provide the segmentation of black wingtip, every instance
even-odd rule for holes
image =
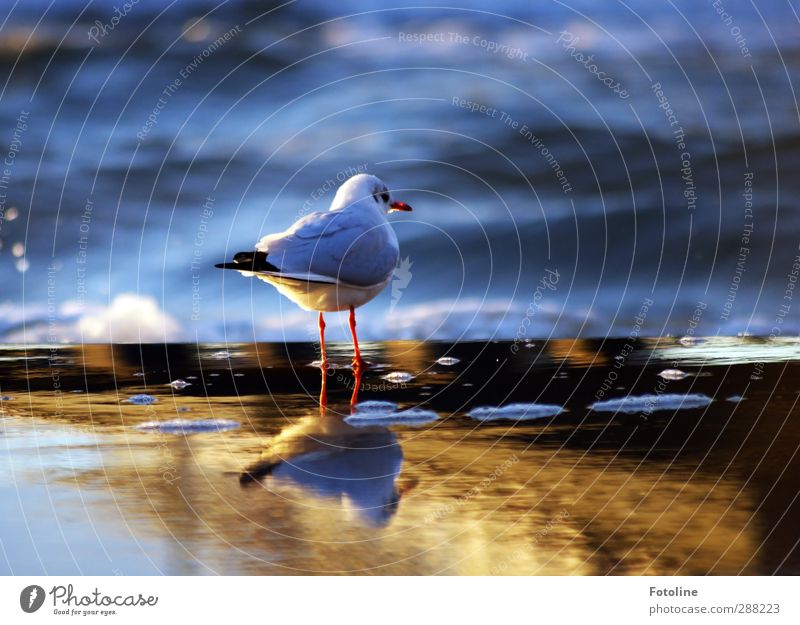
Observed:
[[[214,267],[224,269],[232,269],[240,271],[253,271],[251,272],[266,271],[279,272],[280,269],[267,261],[267,253],[258,251],[253,251],[249,252],[240,252],[234,255],[234,260],[231,262],[216,264]]]
[[[255,484],[264,478],[272,474],[275,469],[282,463],[280,462],[260,462],[240,474],[239,481],[242,486]]]

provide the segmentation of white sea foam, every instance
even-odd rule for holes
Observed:
[[[247,313],[240,319],[235,311],[223,318],[222,312],[204,315],[202,322],[185,323],[171,311],[161,308],[162,300],[146,294],[121,293],[109,303],[87,301],[85,305],[69,299],[60,305],[53,316],[46,306],[33,303],[24,307],[10,302],[0,303],[0,340],[9,343],[49,343],[53,335],[63,342],[176,342],[197,336],[203,341],[249,341],[255,331],[261,341],[308,341],[317,338],[316,316],[296,308],[280,308],[280,314],[264,315],[254,319]],[[387,314],[377,305],[359,310],[358,326],[360,339],[366,340],[418,339],[425,340],[480,340],[489,337],[513,339],[519,335],[519,318],[525,318],[528,304],[504,299],[463,298],[435,300],[398,306]],[[768,360],[800,359],[797,339],[790,345],[779,340],[760,342],[749,337],[727,338],[724,351],[713,349],[722,346],[722,339],[685,336],[659,348],[660,356],[682,362],[711,355],[735,362],[742,357],[762,361],[760,351]],[[608,317],[600,312],[591,313],[580,306],[564,309],[558,298],[542,303],[518,347],[534,348],[529,338],[538,334],[565,337],[599,335],[625,337],[628,327],[608,326]],[[326,338],[330,341],[351,341],[345,315],[329,314],[327,318]],[[285,303],[279,294],[266,290],[263,297]],[[747,319],[730,320],[729,326],[734,329],[751,321]],[[756,332],[769,332],[771,325],[753,325]],[[800,325],[792,324],[784,326],[785,332],[798,332]],[[741,345],[743,349],[730,349],[732,342]]]
[[[373,413],[383,413],[396,411],[398,409],[398,405],[394,402],[378,400],[369,400],[357,404],[354,409],[360,413],[370,414]]]
[[[452,366],[459,363],[460,359],[453,357],[442,357],[436,360],[437,364],[445,366]]]
[[[145,294],[123,293],[115,297],[111,303],[68,300],[58,307],[53,318],[46,305],[26,302],[25,307],[11,302],[0,303],[0,340],[10,343],[49,343],[52,335],[65,342],[137,342],[175,342],[197,337],[204,341],[250,341],[255,333],[264,341],[314,341],[317,335],[316,316],[293,307],[285,307],[283,297],[266,289],[261,293],[266,301],[280,302],[280,314],[262,315],[254,319],[246,309],[223,312],[215,308],[199,322],[189,323],[172,311],[161,308],[162,300]],[[359,337],[364,340],[418,339],[423,340],[480,340],[489,337],[512,339],[519,336],[520,319],[526,317],[528,303],[498,298],[461,297],[455,301],[451,299],[432,299],[423,303],[399,305],[388,313],[377,304],[358,310]],[[615,310],[590,312],[580,306],[565,307],[554,293],[552,298],[542,302],[519,345],[528,349],[536,345],[528,340],[538,334],[565,337],[601,335],[608,336],[627,336],[629,328],[623,325],[607,325]],[[670,354],[670,360],[684,360],[705,356],[710,348],[706,343],[719,344],[719,340],[689,336],[675,341],[667,348],[679,353]],[[351,341],[345,314],[328,314],[326,338],[331,341]],[[759,350],[769,359],[800,359],[800,349],[795,338],[794,346],[779,350],[780,341],[771,341]],[[753,323],[748,317],[729,321],[730,329]],[[732,360],[741,355],[748,357],[749,345],[742,354],[728,348],[725,357]],[[757,332],[769,333],[771,325],[757,324],[751,327]],[[800,325],[790,323],[783,328],[786,333],[800,331]],[[760,355],[753,354],[756,360],[763,361]]]
[[[447,299],[398,306],[387,314],[376,306],[358,309],[358,332],[361,340],[417,339],[422,340],[478,340],[490,337],[513,339],[518,333],[520,318],[525,318],[527,303],[517,303],[498,298],[489,300],[475,297],[462,297],[455,301]],[[300,310],[285,309],[278,315],[266,315],[258,320],[257,333],[264,340],[310,341],[317,337],[316,316]],[[558,323],[560,336],[573,335],[582,331],[599,333],[604,327],[593,316],[587,319],[587,310],[578,307],[566,311],[554,301],[543,303],[535,318],[536,325],[530,328],[530,333],[550,333],[554,324]],[[326,341],[351,341],[345,315],[326,314]],[[252,339],[252,329],[240,339],[247,340]],[[228,339],[240,337],[228,331]]]
[[[72,301],[66,301],[58,309],[55,318],[34,312],[28,316],[23,331],[13,328],[2,334],[2,340],[12,342],[17,341],[31,343],[52,341],[52,335],[65,342],[109,342],[126,343],[180,341],[186,338],[183,328],[172,316],[163,311],[155,297],[133,293],[123,293],[116,296],[109,305],[93,304],[80,305]]]
[[[558,405],[529,403],[514,403],[502,407],[496,406],[489,406],[474,408],[467,413],[468,417],[481,421],[506,420],[532,420],[546,418],[558,415],[564,412],[564,408]]]
[[[345,422],[356,427],[399,425],[414,426],[420,426],[438,420],[438,414],[430,410],[419,408],[411,408],[399,411],[397,405],[391,402],[377,401],[369,401],[357,405],[355,413],[345,418]]]
[[[399,384],[408,382],[414,378],[414,376],[407,372],[392,372],[381,377],[383,379],[391,383]]]
[[[653,357],[666,361],[676,361],[686,365],[731,365],[747,363],[762,363],[800,360],[800,342],[796,337],[778,337],[769,340],[747,337],[711,337],[690,349],[680,346],[671,345],[661,346],[653,352]]]
[[[667,369],[660,372],[660,373],[657,375],[666,380],[675,381],[683,379],[690,376],[690,374],[685,372],[678,369]]]
[[[157,402],[157,398],[147,394],[138,394],[132,396],[125,400],[125,402],[137,405],[150,405]]]
[[[656,411],[700,408],[708,405],[712,402],[711,398],[703,394],[648,394],[637,396],[629,396],[596,402],[588,407],[592,410],[600,412],[620,412],[629,414],[643,412],[648,413]]]
[[[135,426],[136,429],[143,431],[158,432],[172,434],[186,434],[203,433],[223,431],[234,429],[240,427],[240,423],[234,420],[218,419],[191,420],[189,419],[173,419],[162,421],[150,421]]]

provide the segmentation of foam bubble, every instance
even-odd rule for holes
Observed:
[[[151,421],[137,425],[135,428],[142,431],[168,433],[171,434],[186,434],[216,432],[230,430],[240,427],[240,423],[234,420],[218,419],[192,420],[188,419],[174,419],[162,421]]]
[[[469,417],[480,421],[507,420],[531,420],[545,418],[555,416],[561,414],[564,410],[563,406],[556,405],[529,403],[516,403],[500,407],[498,406],[487,406],[474,408],[467,413]]]
[[[356,412],[361,413],[367,413],[371,414],[376,413],[383,413],[396,411],[398,409],[398,405],[393,402],[377,400],[369,400],[357,404],[355,407]]]
[[[600,412],[612,412],[633,413],[644,412],[648,413],[660,410],[671,410],[701,408],[710,404],[713,400],[704,394],[648,394],[639,396],[629,396],[596,402],[588,407],[592,410]]]
[[[458,364],[460,361],[460,359],[453,357],[442,357],[436,360],[437,364],[445,366],[452,366]]]
[[[392,372],[381,377],[383,379],[391,383],[405,383],[413,379],[414,377],[413,375],[407,372]]]
[[[438,420],[438,414],[432,411],[419,408],[411,408],[401,411],[397,411],[397,406],[388,402],[363,402],[367,404],[372,404],[365,412],[362,405],[358,406],[355,413],[345,418],[345,422],[356,427],[400,425],[413,426],[420,426]],[[386,404],[387,408],[383,409],[376,404]]]
[[[657,375],[666,380],[675,381],[683,379],[691,375],[687,373],[678,369],[666,369],[657,374]]]
[[[138,394],[132,396],[125,401],[132,404],[139,405],[148,405],[156,403],[158,401],[157,398],[147,394]]]

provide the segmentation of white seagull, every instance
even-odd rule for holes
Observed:
[[[355,309],[376,297],[389,283],[399,260],[399,244],[386,216],[391,211],[412,211],[410,205],[394,199],[384,183],[375,175],[359,174],[350,178],[338,189],[328,212],[314,212],[300,219],[284,232],[267,235],[259,240],[254,251],[236,253],[232,262],[217,264],[218,268],[238,270],[245,276],[254,276],[275,286],[277,290],[304,309],[319,311],[318,320],[323,368],[327,363],[325,349],[323,312],[350,310],[349,324],[353,339],[355,354],[353,368],[361,368],[365,363],[360,354],[356,332]]]

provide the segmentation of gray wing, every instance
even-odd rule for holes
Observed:
[[[260,251],[266,252],[270,263],[280,268],[281,273],[300,274],[314,274],[327,277],[358,286],[371,286],[387,280],[397,265],[399,254],[396,238],[389,224],[385,220],[372,223],[364,222],[365,215],[343,210],[310,214],[297,222],[285,232],[266,236],[260,240],[256,247]]]

